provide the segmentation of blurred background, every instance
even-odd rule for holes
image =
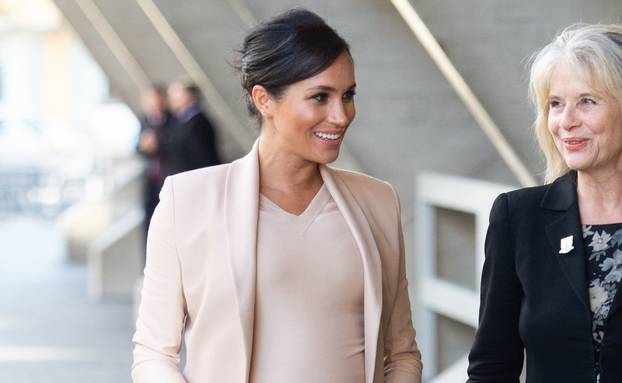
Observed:
[[[153,84],[168,84],[181,76],[195,83],[203,95],[202,105],[217,131],[219,156],[226,162],[241,156],[250,148],[258,132],[247,116],[238,80],[231,63],[246,31],[256,23],[289,8],[303,6],[318,13],[350,43],[357,74],[357,116],[348,133],[338,166],[362,171],[395,184],[401,196],[411,298],[427,382],[465,382],[466,358],[477,323],[479,277],[483,260],[483,243],[490,205],[498,192],[541,182],[544,166],[531,131],[533,112],[527,100],[527,64],[530,54],[550,41],[558,30],[575,22],[621,22],[621,0],[548,0],[391,0],[293,1],[277,0],[0,0],[0,382],[129,382],[135,304],[144,260],[144,181],[150,160],[137,151],[144,112],[141,94]]]

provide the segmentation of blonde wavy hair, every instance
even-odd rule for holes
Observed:
[[[567,173],[569,169],[557,148],[548,128],[550,80],[557,66],[561,64],[572,67],[582,76],[597,88],[602,89],[617,100],[618,105],[622,105],[622,25],[614,24],[576,24],[568,27],[559,33],[554,40],[532,56],[530,69],[529,96],[536,109],[536,116],[534,127],[538,143],[546,158],[546,165],[545,182],[550,182]]]

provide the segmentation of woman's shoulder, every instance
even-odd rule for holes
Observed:
[[[503,193],[498,196],[493,203],[491,211],[491,218],[501,215],[511,217],[515,219],[522,216],[528,217],[540,213],[542,202],[551,186],[549,183],[544,185],[534,186],[521,188]]]
[[[532,205],[534,204],[539,205],[541,200],[546,192],[550,185],[542,185],[520,188],[501,194],[505,195],[508,201],[508,204],[515,205]]]
[[[221,187],[224,187],[227,173],[232,163],[228,163],[226,164],[216,165],[183,172],[167,177],[166,182],[172,187],[174,195],[195,194],[202,189],[204,191]]]

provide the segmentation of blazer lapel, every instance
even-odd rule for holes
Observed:
[[[561,212],[561,216],[546,226],[546,233],[549,241],[562,270],[573,290],[586,309],[590,310],[588,294],[586,258],[583,243],[580,219],[576,193],[576,172],[570,172],[552,184],[545,194],[541,203],[542,208]],[[561,248],[561,239],[572,236],[573,250],[560,252]]]
[[[365,359],[365,374],[367,383],[372,383],[375,375],[376,357],[382,307],[382,272],[379,252],[366,216],[346,184],[335,174],[333,170],[325,166],[320,166],[321,175],[325,184],[351,231],[362,257],[364,273],[364,317]]]
[[[227,176],[224,201],[225,221],[229,257],[235,285],[236,298],[239,309],[239,318],[244,342],[245,360],[245,382],[249,379],[253,339],[256,279],[256,251],[258,216],[259,198],[259,184],[258,141],[256,141],[251,150],[246,156],[232,163]]]

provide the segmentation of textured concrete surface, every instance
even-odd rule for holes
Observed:
[[[26,217],[16,217],[0,221],[0,335],[0,382],[26,383],[131,382],[129,371],[131,365],[132,307],[129,301],[94,302],[88,299],[86,287],[86,267],[82,264],[70,264],[65,261],[61,234],[52,222]]]

